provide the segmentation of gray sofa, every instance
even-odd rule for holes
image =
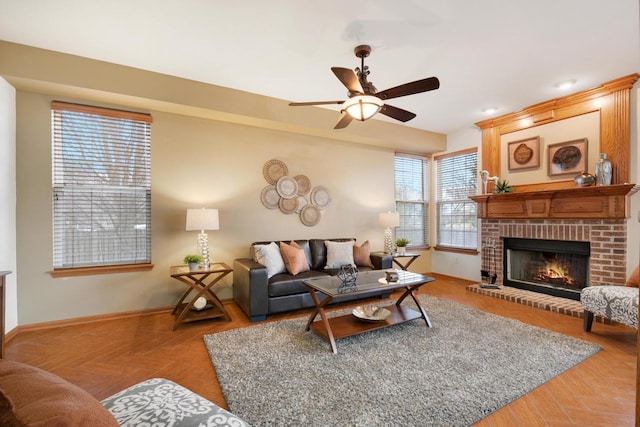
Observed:
[[[339,268],[325,268],[327,263],[327,248],[324,241],[337,242],[355,241],[355,238],[335,238],[331,239],[320,239],[294,240],[303,250],[311,270],[292,275],[288,272],[284,272],[268,277],[267,267],[256,261],[255,254],[255,245],[267,245],[272,242],[255,242],[250,245],[251,258],[242,258],[234,260],[234,273],[233,296],[235,301],[238,305],[253,322],[263,320],[270,314],[313,307],[314,303],[303,280],[335,275],[339,272]],[[359,271],[387,269],[392,268],[392,257],[388,254],[374,252],[369,255],[370,262],[368,266],[363,263],[356,263]],[[390,296],[388,292],[373,291],[359,298],[378,296],[384,298]],[[288,244],[292,241],[282,241]],[[279,245],[279,241],[274,242]]]

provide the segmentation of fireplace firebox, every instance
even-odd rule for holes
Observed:
[[[503,281],[504,285],[566,298],[579,301],[581,289],[589,285],[589,274],[590,242],[557,240],[510,238],[503,238]]]

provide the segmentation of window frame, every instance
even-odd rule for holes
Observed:
[[[151,262],[151,130],[152,116],[148,114],[56,101],[51,102],[52,157],[52,197],[53,269],[48,273],[53,277],[64,277],[151,270],[154,266]],[[129,249],[136,253],[128,259],[115,257],[101,262],[95,257],[81,263],[74,260],[78,242],[75,237],[65,239],[64,234],[78,225],[77,221],[69,228],[67,215],[76,215],[79,219],[83,214],[82,208],[90,209],[90,219],[82,219],[83,223],[96,224],[93,219],[94,207],[108,204],[114,196],[119,194],[115,211],[101,211],[127,216],[126,208],[134,206],[135,223],[139,222],[141,213],[145,225],[143,233],[128,231],[124,239],[128,248],[135,240],[138,249]],[[87,146],[87,151],[79,151],[83,155],[100,155],[107,145],[113,149],[119,148],[136,152],[122,155],[119,151],[114,155],[115,163],[104,163],[113,168],[129,168],[135,171],[125,176],[134,175],[133,183],[119,182],[115,185],[103,182],[96,186],[97,171],[101,165],[80,156],[78,161],[70,163],[70,158],[63,150],[73,144],[79,145],[88,140],[84,134],[65,140],[73,125],[68,122],[65,129],[65,113],[71,114],[66,120],[78,120],[77,129],[89,133],[83,126],[96,126],[98,136]],[[75,198],[61,203],[57,198],[64,194],[74,197],[83,193],[98,196],[103,203],[94,203],[92,196],[83,204],[75,206]],[[108,242],[108,238],[100,237],[95,239],[92,225],[89,238],[93,242]],[[67,255],[57,256],[61,251],[65,254],[71,254],[72,261],[64,260]],[[135,148],[122,142],[135,140]],[[130,168],[130,159],[134,159],[134,168]],[[85,167],[74,170],[74,166],[82,166],[83,161]],[[135,207],[142,199],[143,207]],[[86,168],[87,163],[91,164],[92,168]],[[117,219],[109,224],[118,224]],[[70,243],[73,250],[67,251]],[[131,139],[122,140],[125,135]],[[104,138],[105,134],[113,137]],[[123,241],[120,236],[119,243]]]
[[[476,195],[478,191],[479,180],[478,177],[478,149],[475,147],[434,156],[435,170],[435,208],[436,250],[464,253],[477,254],[479,249],[478,233],[479,227],[479,222],[477,216],[477,203],[470,199],[469,196]],[[467,169],[469,173],[469,178],[473,180],[475,186],[468,188],[461,198],[442,201],[442,161],[454,157],[465,157],[471,155],[475,155],[475,164]],[[475,240],[475,246],[467,245],[456,245],[451,241],[443,242],[442,223],[442,213],[443,203],[449,205],[463,203],[462,216],[465,221],[471,218],[475,225],[475,230],[462,230],[463,236],[473,235]],[[466,162],[466,159],[461,159]]]
[[[395,239],[402,237],[408,238],[410,242],[407,248],[418,249],[428,249],[431,245],[430,239],[432,234],[430,228],[431,209],[430,200],[430,186],[431,158],[426,156],[397,152],[394,155],[394,195],[396,210],[399,214],[400,218],[400,225],[395,231]],[[422,186],[422,199],[418,200],[404,199],[397,197],[404,192],[398,186],[398,172],[397,163],[399,158],[403,159],[418,160],[421,162]],[[418,245],[412,237],[415,233],[420,232],[420,228],[414,228],[405,230],[410,218],[420,218],[421,215],[422,235],[422,239]],[[409,206],[420,206],[422,210],[422,215],[416,214],[411,215],[412,208],[404,209]],[[407,179],[411,180],[413,178],[409,177]]]

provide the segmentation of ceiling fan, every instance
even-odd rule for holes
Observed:
[[[356,57],[361,58],[361,66],[354,70],[340,67],[330,67],[336,76],[348,90],[348,99],[338,101],[290,102],[289,106],[303,106],[336,104],[342,106],[340,119],[334,128],[338,129],[345,128],[354,119],[362,121],[369,119],[378,112],[401,122],[406,122],[416,117],[415,113],[384,103],[385,100],[401,97],[438,89],[440,84],[438,78],[432,77],[404,84],[378,92],[374,85],[366,79],[370,73],[369,67],[364,65],[364,58],[368,57],[372,48],[368,45],[359,45],[354,50]]]

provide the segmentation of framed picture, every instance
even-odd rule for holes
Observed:
[[[587,170],[587,150],[588,140],[585,138],[554,144],[548,145],[548,175],[551,176],[569,174],[576,174]]]
[[[539,148],[540,136],[529,138],[508,143],[508,167],[509,171],[539,167],[540,163]]]

